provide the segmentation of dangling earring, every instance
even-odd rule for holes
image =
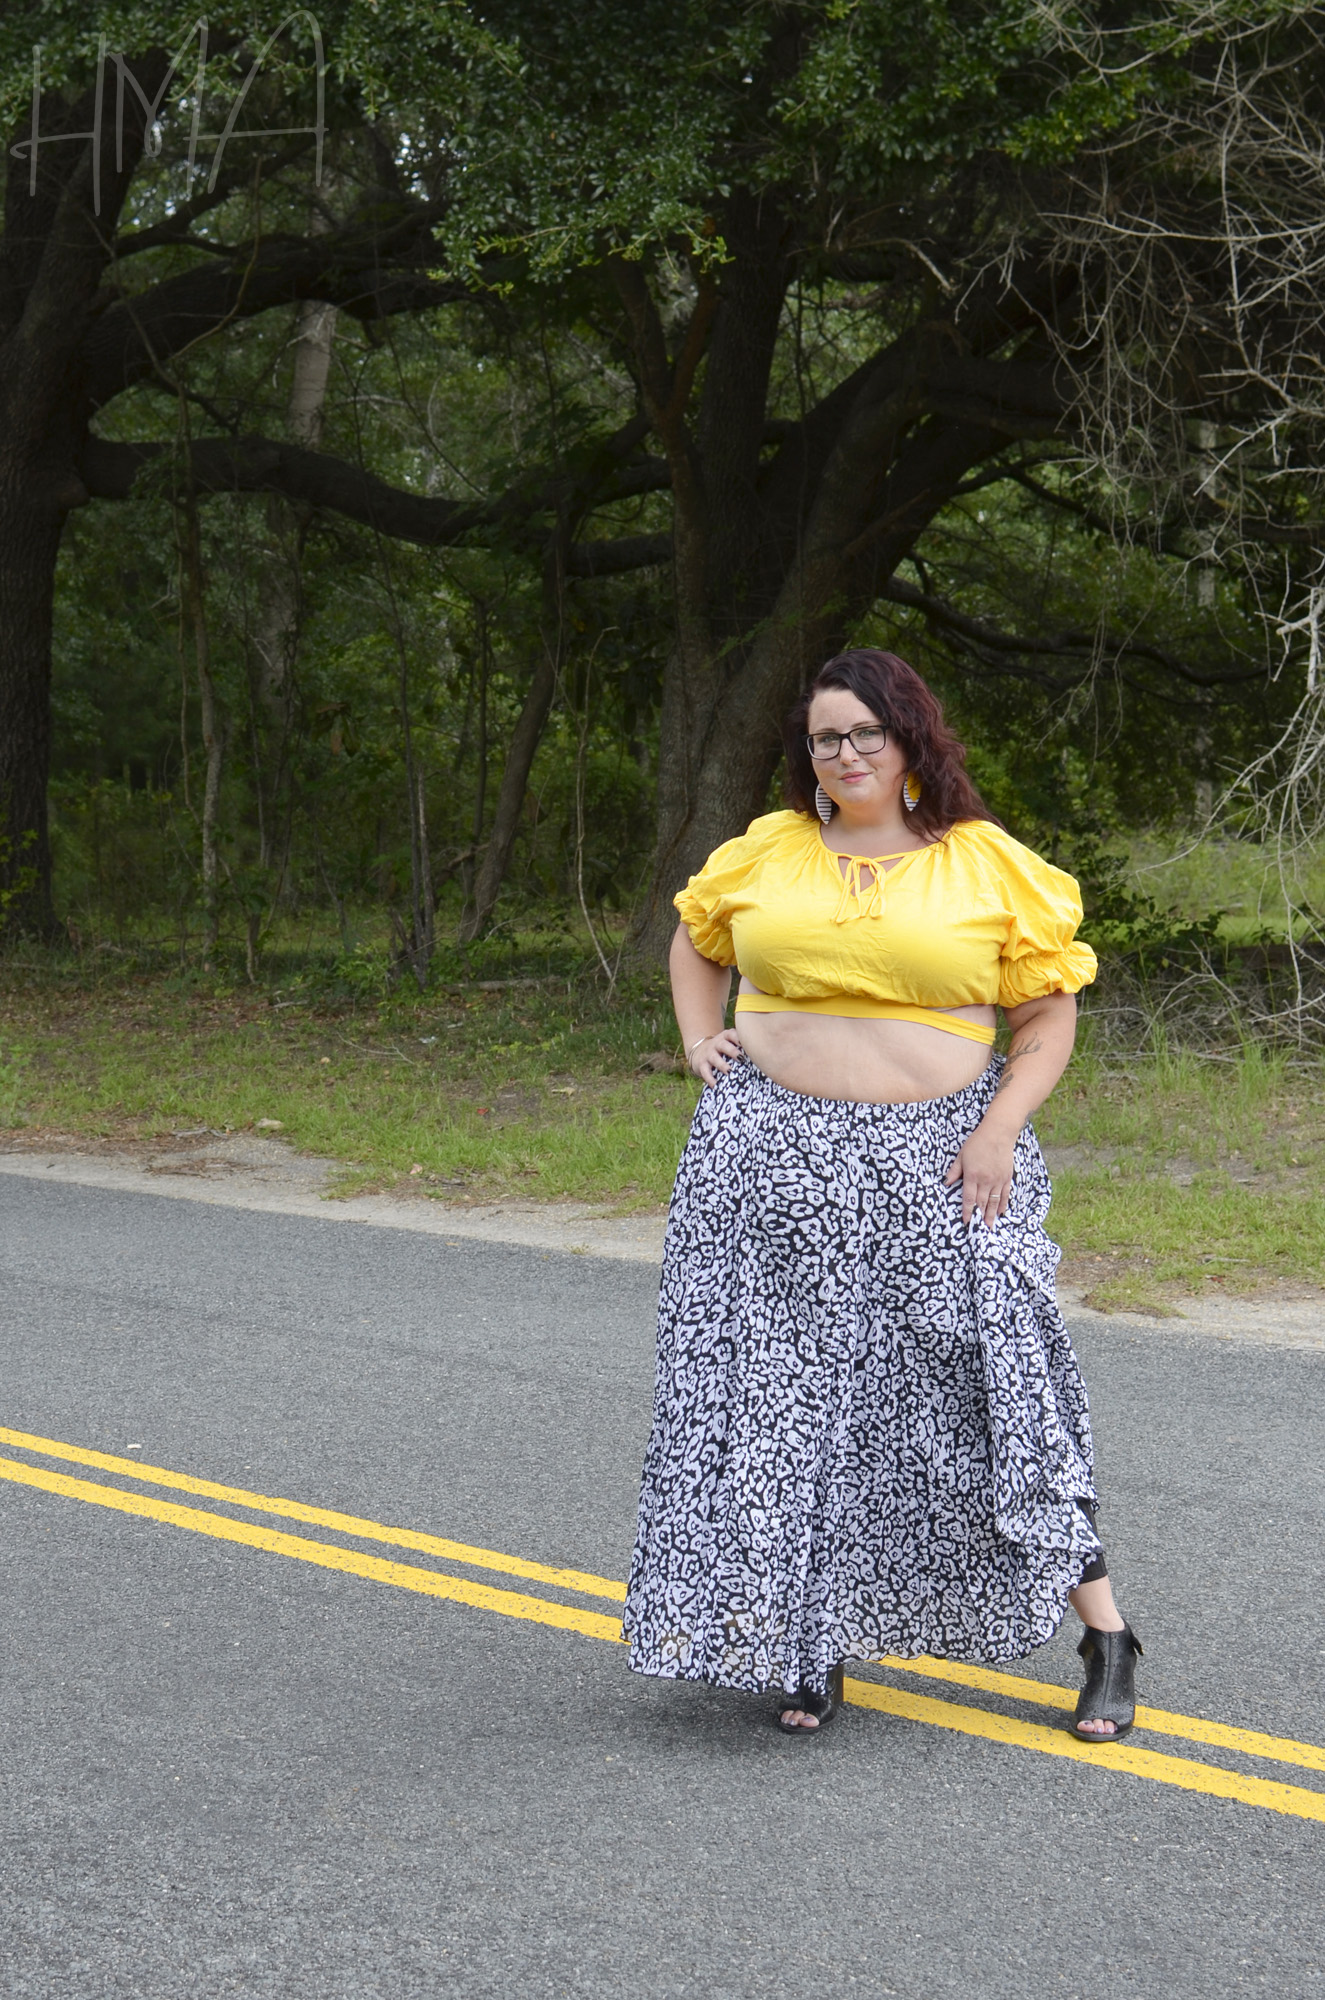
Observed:
[[[916,772],[908,772],[904,780],[902,791],[902,801],[907,811],[912,812],[917,808],[921,795],[921,783]]]
[[[831,820],[834,809],[834,804],[821,783],[816,786],[815,801],[816,810],[823,824],[827,825]]]

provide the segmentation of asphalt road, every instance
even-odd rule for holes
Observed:
[[[1325,1823],[857,1708],[809,1745],[776,1733],[767,1702],[633,1679],[617,1646],[1,1480],[0,1989],[6,2000],[247,1995],[309,2000],[460,1994],[754,2000],[755,1995],[1017,1996],[1325,1995]],[[645,1266],[16,1179],[0,1180],[0,1421],[12,1429],[549,1563],[624,1577],[649,1408],[654,1279]],[[1325,1742],[1325,1353],[1097,1327],[1079,1332],[1099,1440],[1106,1540],[1123,1605],[1147,1646],[1142,1698],[1152,1705],[1315,1743]],[[1070,1685],[1079,1674],[1068,1630],[1018,1672]],[[1168,1742],[1172,1753],[1250,1772],[1241,1755]],[[1265,1764],[1265,1776],[1325,1790],[1321,1775]]]

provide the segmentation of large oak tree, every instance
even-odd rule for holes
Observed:
[[[655,956],[670,926],[669,895],[679,880],[762,806],[778,756],[778,719],[808,672],[881,599],[955,621],[897,568],[955,494],[1019,469],[1027,447],[1090,421],[1080,390],[1101,333],[1091,260],[1045,213],[1065,205],[1075,163],[1136,124],[1147,102],[1179,99],[1219,30],[1217,6],[1192,23],[1111,20],[1107,61],[1091,15],[1074,40],[1025,0],[827,0],[790,4],[497,0],[479,10],[346,2],[326,15],[330,119],[354,137],[355,166],[317,230],[292,224],[279,177],[308,172],[315,143],[307,25],[296,20],[263,73],[265,125],[305,130],[234,146],[212,187],[196,182],[148,222],[137,194],[154,172],[154,112],[182,26],[147,7],[107,10],[101,25],[124,63],[97,71],[95,39],[70,5],[10,14],[4,28],[15,145],[27,136],[15,82],[39,18],[52,52],[37,161],[11,156],[0,277],[0,867],[10,923],[52,925],[45,819],[51,591],[62,524],[70,510],[156,475],[189,489],[275,492],[426,546],[497,534],[522,541],[556,593],[564,579],[669,564],[675,631],[663,692],[656,853],[637,943]],[[364,320],[479,301],[495,312],[555,312],[583,327],[634,383],[618,420],[481,503],[400,491],[365,467],[276,439],[240,435],[194,410],[184,446],[116,435],[111,405],[148,381],[178,392],[177,358],[249,316],[314,298]],[[494,904],[559,665],[548,647],[513,737],[476,899],[480,925]],[[212,28],[219,105],[246,73],[261,25],[233,12]],[[617,535],[603,510],[651,490],[669,494],[670,531]],[[267,182],[266,222],[231,239],[223,225]],[[123,144],[96,110],[123,74]],[[181,155],[190,131],[186,105],[163,119],[167,149]]]

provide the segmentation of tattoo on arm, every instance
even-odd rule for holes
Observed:
[[[1044,1045],[1033,1029],[1028,1031],[1029,1038],[1018,1045],[1014,1044],[1007,1055],[1003,1072],[995,1091],[995,1095],[1002,1091],[1013,1078],[1013,1064],[1021,1058],[1039,1052]]]

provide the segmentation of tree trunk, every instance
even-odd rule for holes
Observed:
[[[256,694],[262,759],[257,779],[261,792],[261,862],[284,874],[285,844],[280,807],[294,715],[294,676],[302,609],[302,545],[313,510],[274,494],[267,498],[266,519],[269,550],[255,642],[258,663]],[[318,301],[305,301],[298,310],[293,348],[293,368],[286,415],[291,440],[306,449],[315,451],[320,443],[336,323],[336,308]]]
[[[23,934],[53,941],[59,934],[51,893],[51,865],[46,803],[51,751],[50,668],[55,569],[63,518],[62,513],[34,505],[30,496],[7,477],[0,489],[0,653],[0,937]]]
[[[97,114],[106,77],[99,72],[95,86],[75,100],[46,99],[42,106],[43,131],[63,142],[41,147],[32,177],[9,158],[4,190],[4,228],[0,240],[0,938],[18,933],[56,937],[46,796],[51,757],[51,651],[55,571],[64,516],[89,498],[78,469],[86,439],[87,401],[80,351],[90,323],[123,202],[141,151],[143,125],[140,102],[131,92],[121,134]],[[137,81],[150,97],[159,87],[169,59],[157,52],[134,66]],[[100,132],[99,156],[87,139]],[[7,136],[20,142],[27,134],[19,128]]]
[[[425,990],[435,946],[435,897],[426,821],[424,778],[415,758],[408,669],[408,656],[397,612],[397,636],[399,648],[399,690],[410,835],[411,877],[410,925],[407,931],[393,909],[390,915],[398,943],[398,957],[410,965],[421,993]]]
[[[542,650],[509,745],[500,782],[492,829],[477,873],[472,908],[463,914],[458,934],[460,943],[471,943],[483,934],[491,918],[511,860],[532,767],[553,705],[564,664],[566,622],[564,600],[566,581],[565,564],[571,524],[563,517],[549,545],[544,564],[542,632]],[[485,619],[482,636],[484,652],[484,751],[486,760],[486,724],[487,636]]]
[[[556,693],[559,671],[556,640],[545,634],[544,646],[512,736],[503,768],[491,833],[476,877],[473,907],[462,919],[459,935],[461,943],[471,943],[481,936],[490,921],[510,863],[532,767]]]
[[[201,876],[204,928],[204,966],[210,970],[219,935],[219,803],[225,748],[225,727],[212,675],[196,497],[189,490],[184,501],[185,542],[183,572],[187,619],[194,647],[200,709],[200,722],[205,760],[204,793],[200,826],[201,846]]]
[[[299,547],[310,513],[273,494],[268,501],[267,519],[273,550],[256,644],[260,661],[260,699],[272,738],[282,740],[290,724],[293,668],[300,608]],[[336,323],[336,307],[308,300],[298,310],[293,348],[293,370],[287,406],[287,425],[293,442],[311,451],[319,448]]]
[[[662,964],[676,923],[671,898],[714,849],[763,810],[781,754],[781,720],[817,666],[840,647],[894,570],[973,467],[999,453],[1016,436],[1048,436],[1062,416],[1046,368],[1042,291],[1052,292],[1053,273],[1035,271],[991,280],[941,336],[937,320],[925,312],[791,425],[783,421],[775,457],[765,456],[776,347],[789,273],[785,230],[772,203],[735,197],[722,217],[729,254],[709,304],[702,293],[675,359],[668,358],[662,320],[642,264],[619,262],[612,270],[627,322],[640,395],[672,472],[675,638],[663,680],[656,837],[651,884],[632,930],[632,951],[647,964]],[[689,406],[705,341],[703,384],[694,415]]]

